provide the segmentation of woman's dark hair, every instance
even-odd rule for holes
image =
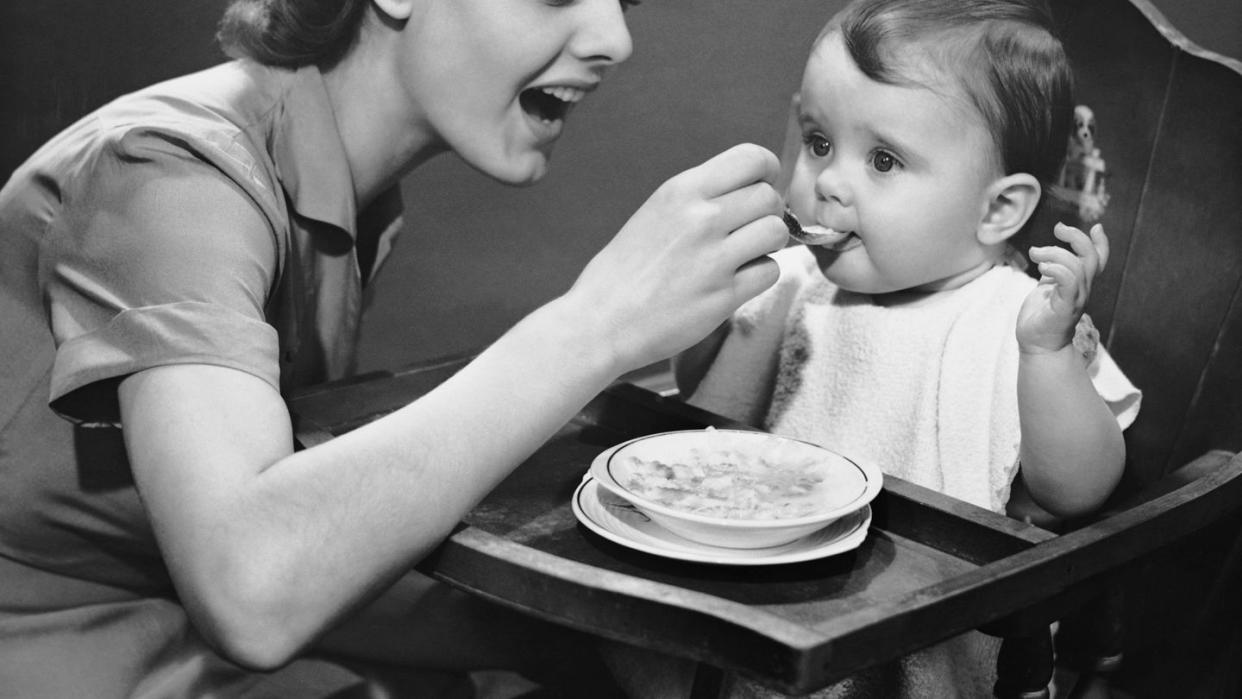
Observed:
[[[266,65],[289,68],[296,68],[308,65],[327,67],[339,60],[356,41],[369,0],[232,0],[221,19],[216,38],[227,55],[234,58],[248,58]]]
[[[848,51],[860,70],[871,79],[888,84],[915,84],[924,68],[912,60],[931,59],[935,68],[957,77],[959,85],[982,116],[997,145],[1004,173],[1026,172],[1047,183],[1055,178],[1063,159],[1073,113],[1073,85],[1071,69],[1047,7],[1043,0],[865,0],[850,4],[824,31],[821,37],[838,30]],[[906,50],[910,46],[920,49],[916,54]]]

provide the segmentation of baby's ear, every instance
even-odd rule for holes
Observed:
[[[1000,244],[1018,232],[1022,228],[1033,213],[1041,195],[1041,185],[1034,176],[1024,173],[1015,173],[996,180],[988,189],[988,207],[979,226],[978,237],[981,243],[988,245]]]

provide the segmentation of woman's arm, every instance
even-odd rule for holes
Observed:
[[[683,350],[716,327],[741,303],[776,281],[776,264],[761,258],[784,245],[780,198],[770,184],[779,171],[775,156],[759,147],[745,145],[727,152],[665,183],[585,269],[568,293],[530,314],[461,371],[421,399],[385,417],[318,447],[293,453],[289,417],[282,398],[268,383],[241,371],[206,365],[165,366],[136,373],[121,383],[120,399],[127,446],[136,482],[178,590],[198,629],[230,658],[249,667],[270,668],[282,664],[339,619],[381,591],[436,545],[473,505],[619,374]]]

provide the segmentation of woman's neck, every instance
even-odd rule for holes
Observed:
[[[447,150],[399,83],[391,66],[399,34],[384,26],[369,27],[364,24],[362,31],[371,33],[361,38],[342,60],[324,72],[324,79],[352,177],[357,205],[360,211],[379,195],[399,182],[401,178],[434,156]]]

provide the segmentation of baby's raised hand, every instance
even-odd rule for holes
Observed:
[[[1083,313],[1094,279],[1104,269],[1109,253],[1108,241],[1100,224],[1095,224],[1087,234],[1074,227],[1059,223],[1053,228],[1056,238],[1068,244],[1069,248],[1057,246],[1034,247],[1029,250],[1030,260],[1037,264],[1041,277],[1039,284],[1026,298],[1018,316],[1017,337],[1020,349],[1024,352],[1055,352],[1071,344],[1077,324]]]

